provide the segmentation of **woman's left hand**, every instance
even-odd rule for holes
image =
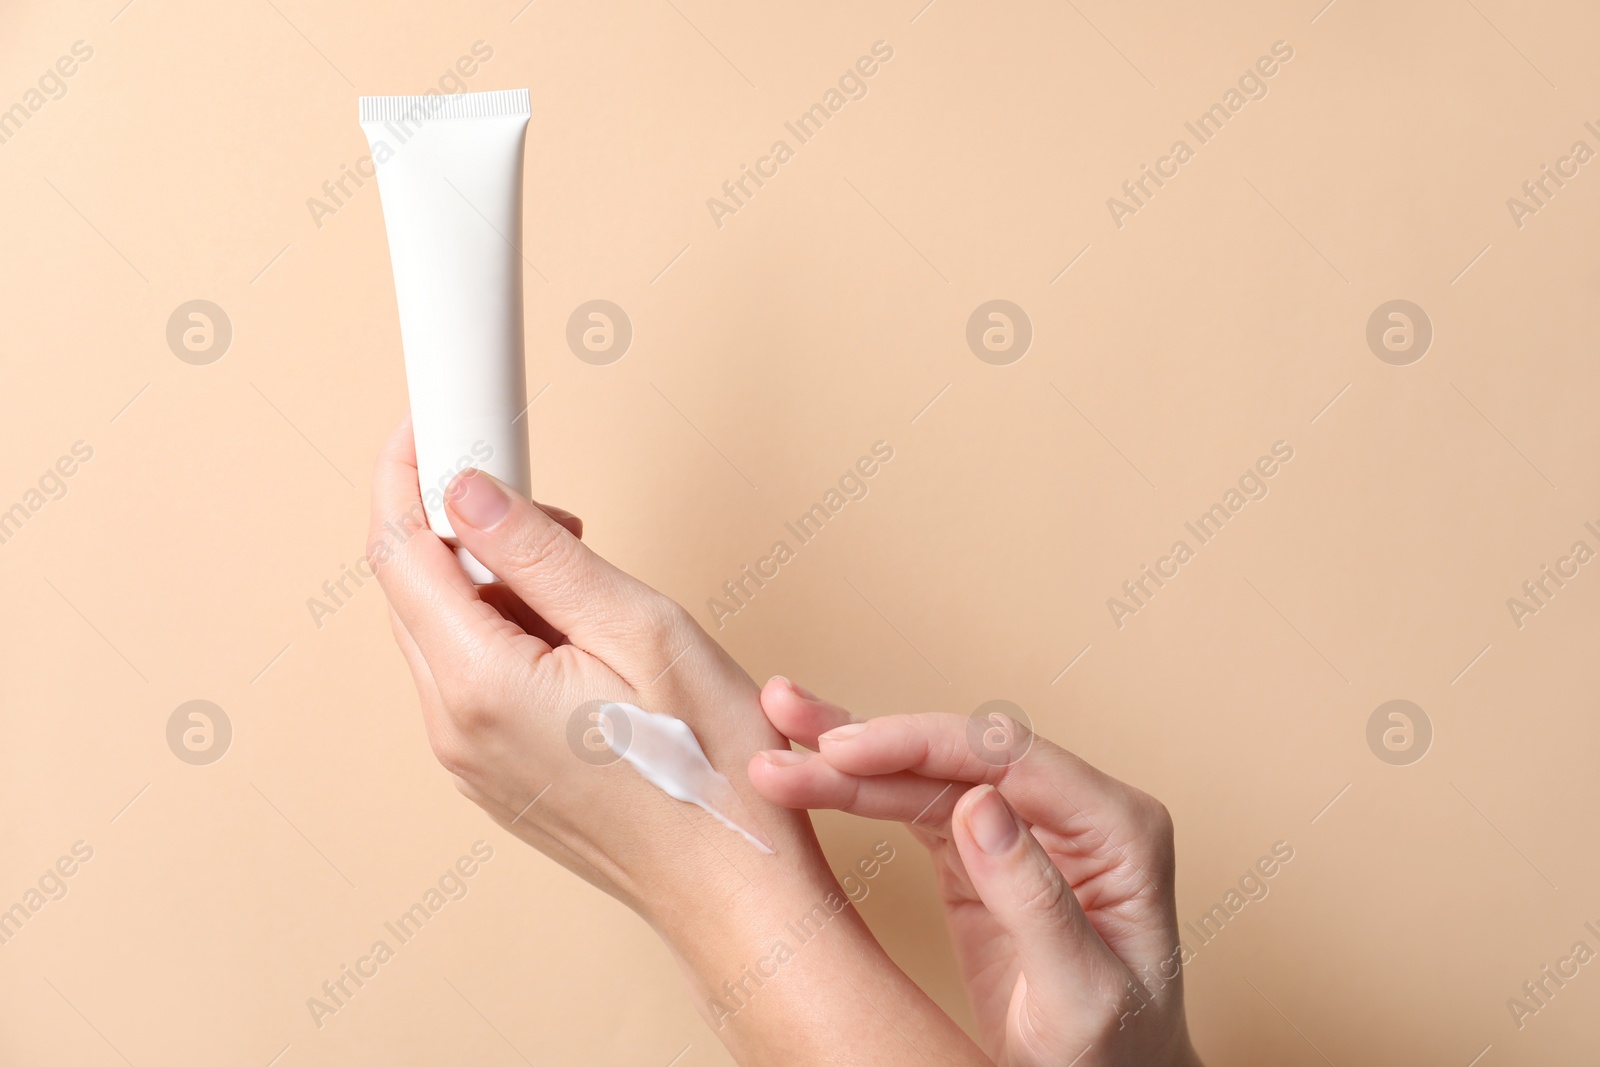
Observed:
[[[458,474],[446,497],[450,523],[462,545],[505,583],[476,588],[424,520],[409,419],[384,448],[375,473],[369,555],[390,603],[394,633],[418,689],[428,741],[461,790],[509,830],[632,908],[661,932],[695,986],[697,1005],[743,1062],[884,1062],[886,1037],[868,1038],[880,1011],[896,1012],[914,1031],[937,1036],[934,1062],[968,1063],[978,1052],[954,1024],[893,966],[851,909],[834,919],[822,946],[785,965],[782,984],[740,1008],[732,1023],[716,1008],[725,981],[742,981],[742,966],[768,952],[788,921],[839,890],[803,813],[771,805],[752,789],[743,770],[752,753],[784,742],[760,711],[758,686],[678,604],[599,557],[580,541],[581,524],[567,513],[535,504],[479,470]],[[580,717],[596,701],[623,702],[676,716],[690,725],[712,765],[724,774],[777,850],[763,855],[705,811],[670,797],[626,765],[584,758],[588,749],[572,740],[593,725]],[[874,1003],[864,1003],[852,989],[874,989]]]

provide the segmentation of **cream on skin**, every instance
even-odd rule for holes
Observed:
[[[651,712],[628,703],[611,702],[599,708],[602,731],[608,746],[650,783],[677,800],[697,805],[766,855],[776,854],[773,843],[754,819],[727,778],[715,769],[710,763],[688,723],[669,715]]]
[[[527,89],[447,95],[360,97],[360,122],[372,149],[393,267],[420,485],[443,486],[459,471],[464,455],[527,497],[530,493],[522,308],[521,197],[525,133],[530,116]],[[455,552],[465,572],[477,584],[495,583],[496,577],[460,545],[446,515],[442,493],[429,488],[421,497],[429,525]]]

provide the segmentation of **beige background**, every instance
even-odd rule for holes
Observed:
[[[619,907],[490,825],[432,762],[375,585],[316,627],[306,601],[362,554],[370,461],[406,404],[379,195],[370,183],[317,227],[306,202],[366,152],[355,96],[426,90],[478,40],[494,49],[469,88],[532,88],[525,223],[529,383],[536,494],[584,514],[594,546],[697,611],[879,439],[896,455],[837,521],[717,634],[757,678],[781,670],[869,714],[1017,701],[1043,732],[1167,801],[1178,820],[1181,919],[1198,921],[1277,840],[1296,857],[1187,969],[1198,1046],[1213,1064],[1573,1064],[1600,1042],[1600,967],[1588,966],[1519,1031],[1505,1002],[1600,923],[1595,704],[1600,567],[1590,564],[1519,630],[1505,602],[1600,520],[1592,301],[1600,164],[1591,163],[1519,230],[1505,202],[1600,122],[1599,13],[1583,3],[1454,0],[1180,4],[722,4],[693,0],[320,6],[300,0],[8,3],[0,17],[0,107],[10,107],[79,39],[94,55],[0,150],[0,508],[16,504],[79,439],[94,455],[0,550],[3,847],[0,908],[16,902],[79,840],[94,856],[0,951],[0,1061],[19,1064],[727,1063],[650,932]],[[825,815],[821,833],[839,867],[886,833],[903,848],[861,907],[895,958],[969,1023],[921,855],[904,834]],[[305,1003],[480,838],[496,857],[321,1030]],[[1121,630],[1105,603],[1279,439],[1296,457]],[[705,204],[880,39],[895,50],[868,87],[719,230]],[[1295,58],[1121,230],[1105,203],[1281,39]],[[591,367],[565,348],[566,317],[594,297],[626,308],[636,339],[619,363]],[[1036,336],[1020,362],[992,367],[966,348],[967,316],[993,297],[1024,307]],[[1391,367],[1366,346],[1368,315],[1395,297],[1425,308],[1436,337],[1419,363]],[[1422,706],[1436,734],[1424,760],[1393,767],[1367,747],[1368,716],[1397,697]],[[235,733],[223,760],[191,767],[167,749],[166,720],[191,698],[222,706]],[[223,359],[193,367],[167,348],[168,315],[196,297],[225,308],[235,336]]]

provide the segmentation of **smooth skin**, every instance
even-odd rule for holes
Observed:
[[[943,714],[894,715],[858,722],[845,710],[777,676],[762,689],[762,707],[774,727],[815,754],[782,747],[757,754],[749,763],[750,782],[772,803],[797,808],[832,808],[875,819],[902,821],[930,851],[959,966],[975,1012],[983,1046],[997,1064],[1025,1067],[1201,1067],[1189,1037],[1184,1011],[1175,899],[1173,825],[1165,806],[1040,737],[1030,737],[1023,726],[1004,718],[984,725],[975,739],[966,716]],[[988,729],[999,731],[1005,742],[999,762],[983,751]]]
[[[460,542],[505,584],[475,588],[424,518],[409,417],[382,450],[374,475],[369,554],[390,605],[393,633],[414,678],[429,744],[460,790],[508,830],[631,908],[655,929],[679,961],[701,1013],[741,1064],[979,1064],[988,1062],[971,1040],[889,960],[852,907],[845,907],[765,980],[756,984],[746,970],[769,956],[789,921],[844,893],[825,862],[805,813],[772,805],[752,789],[742,770],[755,752],[786,743],[761,711],[758,686],[679,605],[602,559],[581,542],[582,521],[560,509],[535,504],[486,474],[468,468],[449,485],[446,510]],[[620,761],[597,767],[569,742],[569,725],[586,701],[621,701],[681,717],[693,728],[709,759],[731,782],[778,849],[764,856],[701,809],[673,801]]]

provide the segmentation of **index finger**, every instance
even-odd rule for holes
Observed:
[[[770,723],[789,739],[814,750],[818,748],[818,735],[855,720],[846,709],[804,690],[785,676],[773,676],[764,686],[761,695],[761,706]]]
[[[1097,808],[1123,817],[1138,814],[1144,795],[1094,767],[1081,758],[1035,734],[1023,755],[1009,761],[997,761],[987,753],[970,717],[945,713],[924,713],[881,717],[832,729],[818,737],[820,755],[833,767],[848,774],[871,776],[910,772],[929,778],[966,783],[994,785],[1025,818],[1038,821],[1057,809],[1064,798],[1078,808]]]

